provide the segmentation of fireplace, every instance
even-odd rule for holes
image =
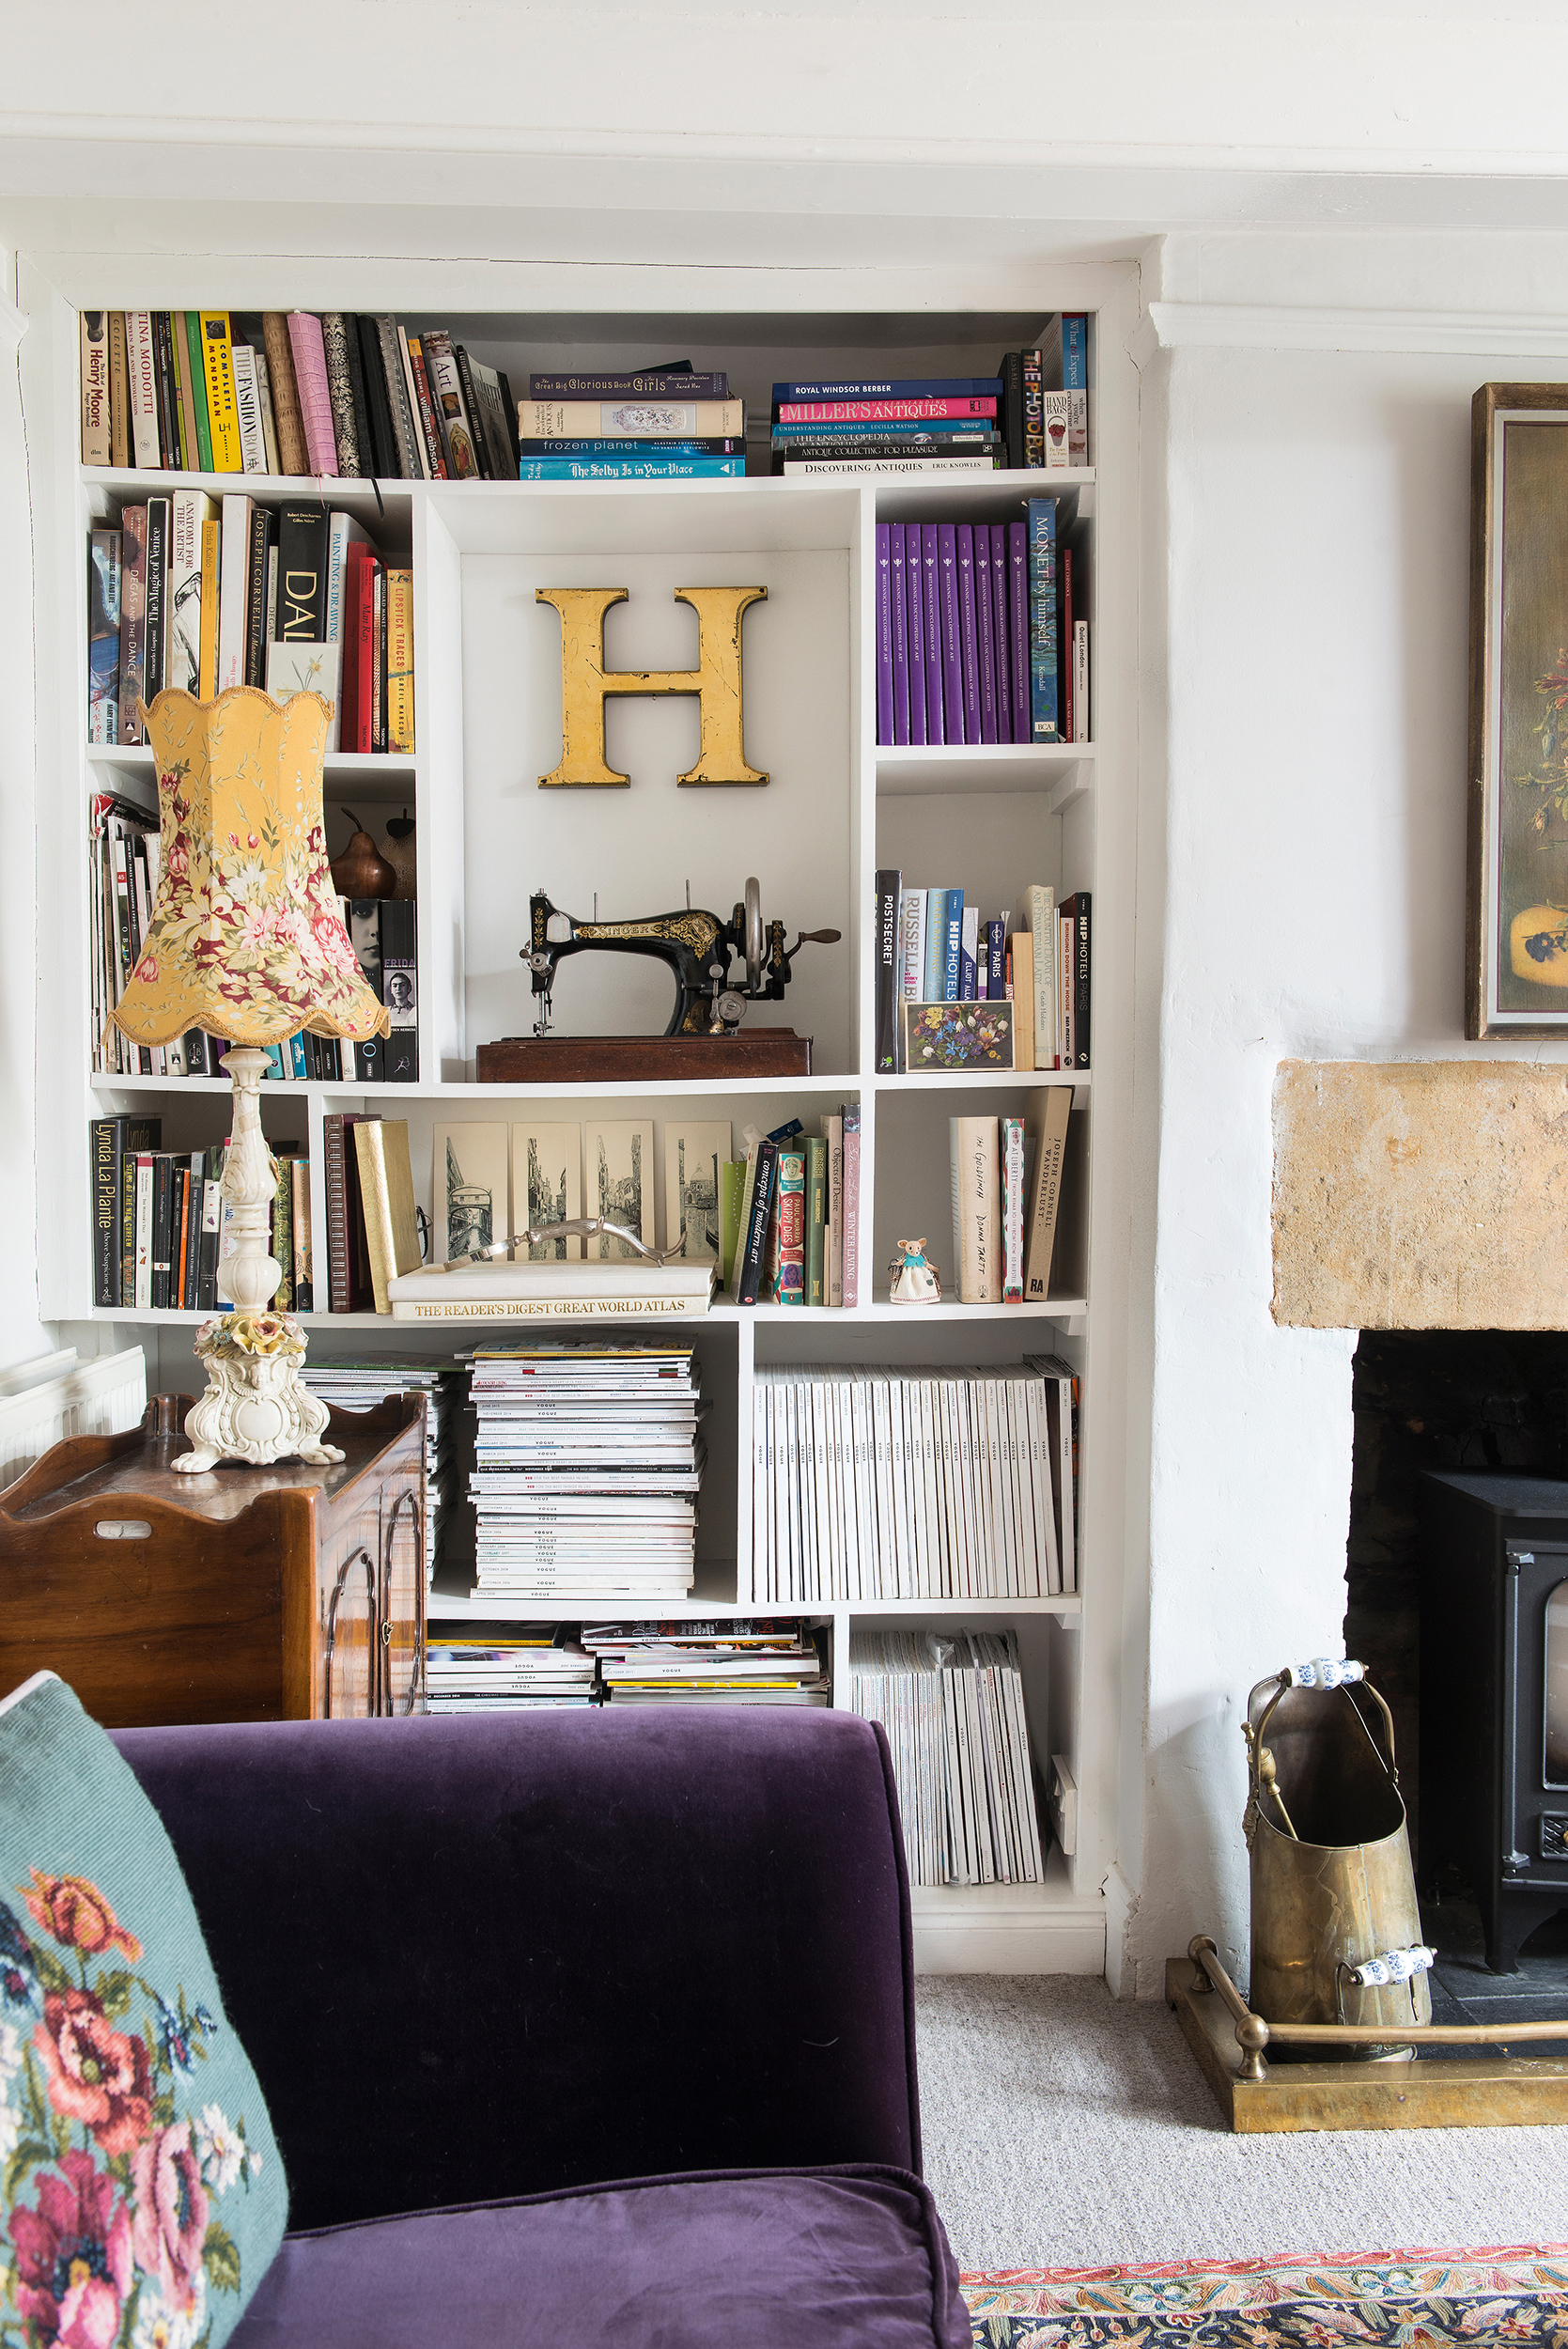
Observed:
[[[1497,1972],[1512,1972],[1526,1937],[1568,1904],[1568,1481],[1496,1473],[1426,1473],[1421,1481],[1421,1882],[1436,1891],[1453,1879],[1470,1888],[1480,1907],[1488,1964]]]

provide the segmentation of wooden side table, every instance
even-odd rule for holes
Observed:
[[[364,1413],[334,1411],[327,1436],[347,1454],[339,1466],[220,1467],[197,1478],[175,1474],[170,1462],[189,1446],[180,1429],[192,1397],[167,1394],[150,1402],[139,1430],[62,1441],[0,1495],[0,1695],[40,1668],[57,1671],[98,1720],[112,1727],[284,1718],[359,1718],[423,1710],[425,1700],[425,1398],[398,1395]]]

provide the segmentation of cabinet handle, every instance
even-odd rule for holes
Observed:
[[[374,1622],[376,1609],[375,1563],[366,1549],[362,1547],[346,1561],[337,1577],[329,1608],[325,1658],[324,1719],[332,1719],[332,1676],[338,1607],[348,1578],[355,1565],[363,1561],[366,1571],[367,1592]]]
[[[424,1576],[424,1536],[419,1497],[413,1487],[405,1487],[395,1500],[388,1518],[382,1552],[380,1605],[382,1617],[381,1631],[383,1650],[390,1651],[392,1633],[392,1578],[393,1549],[399,1516],[406,1505],[411,1514],[415,1552],[415,1575]],[[408,1697],[403,1713],[412,1715],[420,1698],[424,1674],[425,1632],[422,1609],[416,1604],[416,1641]],[[389,1715],[395,1711],[388,1656],[385,1659],[385,1709]]]

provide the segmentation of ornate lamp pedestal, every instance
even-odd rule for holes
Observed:
[[[260,1049],[233,1047],[222,1060],[233,1092],[231,1137],[221,1190],[233,1211],[230,1227],[236,1246],[224,1269],[225,1283],[237,1310],[203,1326],[194,1351],[206,1363],[210,1384],[187,1415],[185,1432],[194,1448],[172,1464],[180,1473],[201,1474],[225,1458],[257,1467],[294,1455],[311,1464],[342,1461],[344,1452],[320,1440],[329,1421],[328,1406],[301,1383],[298,1371],[306,1350],[306,1336],[296,1318],[269,1311],[282,1270],[268,1250],[268,1221],[278,1176],[259,1123],[259,1087],[269,1056]]]

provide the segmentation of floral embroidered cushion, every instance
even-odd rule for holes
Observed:
[[[18,2349],[221,2349],[281,2243],[287,2191],[258,2081],[229,2023],[180,1865],[160,1819],[109,1738],[54,1674],[40,1673],[0,1702],[0,2346]]]

